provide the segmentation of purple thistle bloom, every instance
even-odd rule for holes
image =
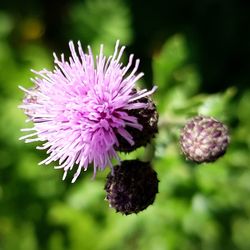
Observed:
[[[87,170],[89,164],[93,164],[95,177],[96,170],[101,170],[108,166],[112,167],[111,159],[114,158],[119,162],[119,158],[114,148],[119,145],[117,138],[118,134],[128,141],[132,146],[135,142],[125,127],[132,127],[142,131],[142,126],[138,123],[137,118],[128,114],[127,110],[147,108],[147,104],[139,101],[142,98],[151,94],[155,91],[156,87],[149,91],[145,89],[138,91],[132,91],[135,87],[136,82],[143,76],[143,73],[136,74],[139,64],[138,58],[131,72],[127,73],[132,66],[133,60],[133,55],[130,55],[128,63],[125,67],[120,61],[125,48],[124,46],[119,49],[119,40],[116,44],[114,54],[107,58],[103,55],[103,45],[101,45],[99,55],[94,58],[90,47],[88,47],[88,54],[83,52],[80,42],[78,42],[77,52],[72,41],[69,44],[71,56],[67,62],[62,54],[60,59],[54,54],[55,69],[51,71],[44,69],[40,71],[31,71],[37,75],[33,80],[35,87],[28,89],[20,87],[26,94],[22,105],[20,106],[28,117],[28,121],[32,121],[34,124],[33,128],[21,129],[31,133],[20,138],[27,142],[42,141],[43,145],[36,148],[46,150],[50,156],[38,164],[49,164],[54,161],[59,161],[59,166],[54,167],[64,170],[63,180],[66,178],[67,172],[73,168],[76,163],[78,165],[72,182],[76,182],[75,181],[83,169]]]

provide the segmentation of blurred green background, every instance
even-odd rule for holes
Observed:
[[[0,250],[89,250],[222,250],[250,250],[250,153],[250,91],[249,87],[250,53],[250,2],[241,0],[168,1],[116,0],[64,0],[60,1],[38,0],[19,1],[15,0],[1,0],[0,5]],[[70,184],[70,176],[65,182],[61,181],[62,173],[53,169],[52,165],[48,167],[38,166],[38,162],[45,158],[45,152],[35,151],[35,145],[27,145],[17,139],[22,135],[19,128],[26,127],[24,114],[16,108],[21,102],[23,95],[17,85],[28,87],[32,85],[29,79],[32,75],[30,69],[52,68],[53,62],[52,51],[68,54],[68,40],[81,41],[84,48],[89,44],[97,51],[100,43],[104,43],[106,54],[112,53],[116,39],[120,39],[122,44],[127,45],[127,54],[134,53],[141,61],[141,69],[145,74],[142,84],[150,88],[154,83],[159,86],[155,98],[160,114],[159,133],[155,141],[155,155],[153,163],[160,179],[159,192],[154,205],[137,215],[123,216],[114,212],[104,200],[105,194],[103,188],[108,170],[97,174],[95,181],[91,180],[92,173],[91,169],[83,174],[75,184]],[[184,120],[198,113],[214,116],[229,125],[231,136],[231,143],[226,155],[215,163],[198,166],[186,161],[180,153],[178,142],[178,134]],[[140,149],[124,158],[147,157],[147,153]]]

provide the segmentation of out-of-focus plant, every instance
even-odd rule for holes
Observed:
[[[99,49],[100,43],[105,44],[105,50],[107,54],[111,54],[113,50],[113,46],[114,42],[118,39],[124,44],[128,44],[132,41],[131,18],[131,14],[129,9],[127,5],[121,0],[109,0],[105,1],[97,0],[87,0],[83,2],[75,3],[72,7],[69,14],[70,16],[71,38],[76,40],[80,37],[86,44],[90,44],[94,51],[98,51]]]

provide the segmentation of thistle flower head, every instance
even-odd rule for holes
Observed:
[[[54,168],[62,168],[64,172],[63,180],[65,178],[68,171],[77,168],[72,183],[76,180],[82,170],[86,170],[91,163],[93,166],[95,175],[97,169],[103,169],[107,166],[112,167],[111,159],[114,158],[120,160],[114,148],[119,146],[119,142],[117,136],[124,138],[130,145],[134,145],[134,139],[127,129],[129,127],[137,129],[138,131],[142,130],[142,125],[138,122],[137,118],[129,113],[130,110],[144,109],[147,108],[148,104],[139,100],[155,92],[155,88],[149,91],[145,89],[139,91],[133,92],[136,83],[143,75],[143,73],[136,73],[139,65],[139,60],[135,60],[135,64],[133,67],[133,55],[129,56],[128,64],[124,66],[120,61],[125,47],[119,48],[119,42],[117,41],[113,55],[107,58],[103,53],[103,47],[101,44],[99,56],[94,57],[90,47],[88,47],[88,52],[84,53],[79,41],[78,46],[76,50],[72,41],[69,44],[71,55],[68,60],[65,60],[63,53],[59,59],[54,53],[55,69],[51,71],[44,69],[40,71],[33,71],[36,75],[35,79],[31,79],[35,84],[35,88],[27,89],[20,87],[26,94],[22,105],[20,106],[28,116],[28,120],[34,123],[33,128],[22,129],[31,133],[20,138],[27,142],[42,141],[43,145],[36,148],[47,150],[49,156],[39,164],[48,164],[55,161],[59,161],[59,166]]]
[[[230,140],[227,127],[222,123],[211,117],[199,115],[189,120],[185,125],[181,132],[180,139],[180,145],[183,152],[188,159],[195,162],[199,163],[208,162],[212,162],[216,160],[225,153]]]
[[[154,202],[156,194],[158,193],[158,183],[157,174],[152,168],[149,162],[142,162],[138,160],[128,160],[122,162],[120,166],[114,167],[113,172],[108,174],[105,189],[107,193],[106,198],[112,208],[116,209],[116,211],[126,215],[139,212],[145,209]]]

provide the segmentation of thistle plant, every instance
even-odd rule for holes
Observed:
[[[31,71],[36,75],[31,79],[35,86],[28,89],[21,87],[25,94],[21,108],[27,116],[27,121],[33,123],[33,127],[21,129],[29,133],[20,138],[27,143],[34,142],[43,142],[37,149],[46,150],[49,157],[39,163],[47,165],[55,162],[59,164],[54,168],[63,170],[63,180],[67,175],[68,171],[74,170],[73,184],[81,174],[92,165],[95,177],[97,170],[103,170],[107,167],[112,168],[105,183],[106,198],[110,206],[118,212],[127,215],[140,212],[153,203],[158,192],[158,180],[156,171],[152,167],[150,160],[146,162],[139,160],[121,160],[119,152],[129,153],[150,143],[158,131],[158,114],[156,106],[151,96],[156,90],[155,86],[150,90],[138,88],[137,83],[144,73],[137,73],[139,65],[139,59],[134,61],[134,56],[130,54],[127,65],[123,65],[121,60],[125,47],[119,48],[119,41],[117,41],[113,55],[106,57],[101,44],[99,54],[95,57],[88,46],[88,52],[84,52],[79,41],[76,47],[71,41],[69,44],[71,55],[67,61],[63,54],[58,58],[54,53],[54,70]],[[180,134],[180,144],[183,154],[191,161],[198,163],[215,161],[225,153],[229,142],[228,128],[222,123],[211,117],[199,115],[187,121]]]

